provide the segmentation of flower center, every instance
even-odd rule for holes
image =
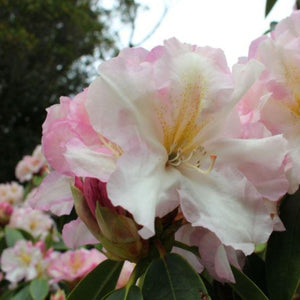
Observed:
[[[208,155],[204,147],[200,146],[197,147],[191,151],[187,154],[183,152],[181,147],[176,148],[176,144],[172,144],[170,151],[168,154],[168,158],[167,165],[173,166],[176,167],[182,165],[180,164],[184,164],[195,169],[201,173],[206,174],[210,173],[214,166],[216,158],[216,155],[209,155],[210,161],[209,165],[205,168],[202,168],[202,164],[207,160]]]

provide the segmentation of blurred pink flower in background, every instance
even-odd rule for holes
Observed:
[[[24,195],[24,187],[16,182],[12,182],[10,183],[4,183],[0,184],[0,202],[8,202],[13,205],[15,205],[21,202],[22,202]]]
[[[13,212],[10,219],[8,226],[12,228],[19,228],[24,230],[30,233],[34,237],[43,240],[49,235],[50,231],[55,228],[55,224],[52,218],[48,215],[42,211],[33,209],[30,207],[23,206],[25,207],[16,207]]]
[[[0,226],[4,226],[8,224],[14,209],[13,210],[13,206],[8,202],[0,202]]]
[[[60,254],[53,260],[51,262],[48,269],[49,275],[53,278],[55,282],[62,281],[67,281],[69,282],[78,281],[82,278],[93,269],[100,263],[108,258],[96,249],[86,250],[88,249],[78,249],[76,250],[70,250]]]
[[[16,178],[21,182],[23,182],[28,181],[32,179],[33,175],[38,173],[44,168],[47,166],[47,162],[43,154],[42,155],[42,150],[41,145],[38,145],[33,152],[32,155],[27,155],[23,157],[21,161],[17,164],[15,172],[16,174]]]
[[[50,250],[46,251],[45,246],[43,242],[38,242],[34,244],[30,241],[20,240],[15,243],[14,247],[5,249],[1,256],[1,268],[5,273],[5,278],[12,283],[17,283],[24,279],[25,281],[29,281],[35,278],[40,278],[49,279],[47,269],[50,262],[56,254]]]
[[[54,293],[53,292],[50,296],[50,300],[65,300],[66,298],[66,296],[64,290],[60,289],[58,290]]]

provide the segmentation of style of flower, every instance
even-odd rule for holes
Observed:
[[[47,166],[47,163],[42,151],[41,145],[38,145],[34,150],[32,154],[33,155],[27,155],[23,157],[21,161],[17,164],[15,172],[16,174],[16,178],[21,182],[23,182],[31,180],[34,174],[38,174],[41,170]]]
[[[12,182],[10,183],[0,184],[0,202],[8,202],[13,205],[20,203],[23,199],[24,193],[24,187],[16,182]]]
[[[43,242],[38,242],[34,244],[30,241],[20,240],[15,243],[14,247],[8,248],[3,251],[1,258],[1,268],[5,273],[5,278],[12,283],[17,283],[23,280],[29,281],[35,278],[40,278],[49,279],[48,275],[47,270],[49,264],[55,253],[50,250],[46,251],[45,246]]]
[[[48,215],[45,212],[33,209],[30,207],[22,206],[24,207],[16,207],[13,212],[10,219],[8,226],[12,228],[19,228],[24,230],[30,233],[34,237],[43,240],[49,235],[51,230],[55,229],[55,225],[53,219]]]
[[[300,15],[300,11],[294,11],[291,16],[278,23],[274,31],[272,31],[270,36],[264,36],[252,42],[249,51],[249,56],[246,61],[254,58],[258,60],[265,66],[265,70],[250,90],[241,101],[239,105],[239,112],[243,123],[247,133],[264,136],[270,136],[282,133],[288,144],[288,155],[284,165],[289,184],[288,192],[292,194],[298,189],[300,181],[300,117],[300,58],[299,54],[300,48],[299,42],[300,34],[299,25]]]

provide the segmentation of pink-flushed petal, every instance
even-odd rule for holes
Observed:
[[[286,230],[284,225],[280,219],[278,213],[279,215],[279,208],[280,202],[269,201],[265,199],[264,200],[265,205],[268,210],[270,215],[273,222],[273,230],[276,231],[284,231]]]
[[[153,105],[155,98],[155,88],[152,76],[152,65],[146,61],[147,50],[138,48],[131,51],[121,51],[119,56],[102,64],[99,70],[99,77],[90,85],[86,105],[86,109],[90,117],[91,123],[95,130],[107,138],[121,147],[124,151],[131,148],[135,145],[137,137],[141,135],[144,139],[148,139],[155,143],[159,133],[153,124],[154,123],[155,113]]]
[[[95,151],[96,151],[103,146],[98,134],[93,129],[89,122],[88,116],[84,106],[87,94],[87,88],[85,91],[77,95],[72,99],[65,97],[61,97],[60,104],[53,105],[46,111],[48,112],[47,117],[43,125],[43,135],[42,140],[43,150],[46,157],[51,166],[56,170],[66,175],[74,176],[74,172],[66,160],[64,155],[66,151],[66,145],[70,140],[75,139],[79,140],[86,148],[90,148]]]
[[[63,239],[66,245],[71,248],[76,248],[80,246],[91,244],[98,244],[99,242],[91,233],[83,222],[78,218],[77,219],[70,222],[63,227],[63,229],[62,233]]]
[[[144,144],[140,144],[138,148],[121,156],[118,162],[117,169],[111,176],[107,184],[107,189],[108,195],[113,205],[117,206],[119,205],[130,212],[137,223],[143,226],[139,233],[142,237],[146,239],[154,235],[154,222],[155,216],[163,216],[178,206],[179,202],[175,187],[178,183],[179,179],[179,174],[177,170],[173,168],[165,169],[165,165],[163,162],[165,156],[160,153],[153,152]]]
[[[227,246],[231,246],[236,250],[241,250],[247,255],[253,252],[255,244],[266,242],[273,229],[272,221],[268,212],[260,195],[248,180],[237,170],[233,168],[225,168],[217,172],[213,169],[209,174],[203,175],[199,171],[182,166],[181,171],[183,175],[182,185],[179,191],[182,211],[187,220],[194,226],[204,227],[215,233],[222,243]]]
[[[282,34],[288,34],[290,39],[296,38],[300,36],[300,11],[296,10],[287,18],[286,18],[280,22],[279,23],[276,27],[274,31],[272,31],[271,35],[273,39],[279,38]]]
[[[103,148],[102,153],[100,149],[97,151],[91,149],[83,144],[78,138],[73,138],[66,143],[66,150],[64,156],[70,168],[77,176],[82,177],[94,177],[106,182],[111,174],[116,168],[116,158],[113,154],[108,152],[106,148]]]
[[[200,273],[202,272],[204,268],[200,261],[200,258],[198,257],[194,254],[189,251],[183,249],[176,246],[172,248],[172,253],[176,253],[182,255],[197,272]],[[185,244],[189,246],[197,246],[198,248],[198,244],[194,243],[192,245],[191,240],[191,235],[195,230],[195,228],[194,228],[189,225],[184,225],[176,232],[175,236],[175,240]]]
[[[61,173],[69,176],[73,176],[74,174],[71,169],[64,156],[65,149],[65,145],[67,141],[77,135],[66,121],[62,121],[56,123],[52,125],[52,130],[43,133],[42,142],[43,150],[44,154],[52,168]]]
[[[70,187],[74,183],[74,179],[70,177],[61,174],[55,171],[53,171],[45,178],[30,199],[29,204],[31,207],[36,209],[50,211],[54,214],[59,216],[61,215],[68,214],[71,212],[73,205],[73,198]]]
[[[211,145],[212,152],[217,154],[216,167],[229,165],[238,169],[239,169],[256,188],[263,197],[271,200],[276,201],[287,192],[289,184],[285,175],[284,164],[285,157],[288,151],[286,141],[282,135],[277,135],[269,137],[256,139],[220,139]]]
[[[235,88],[233,93],[232,96],[231,103],[237,103],[250,88],[259,77],[263,70],[264,70],[264,66],[259,62],[255,60],[251,60],[245,65],[237,64],[233,66],[232,73]]]
[[[230,265],[231,264],[241,270],[243,263],[243,258],[240,251],[236,251],[230,247],[225,247],[216,236],[215,234],[206,229],[202,228],[193,228],[193,232],[192,232],[190,237],[191,243],[198,246],[199,251],[201,258],[201,262],[205,267],[210,274],[216,279],[221,282],[235,282],[235,281]]]

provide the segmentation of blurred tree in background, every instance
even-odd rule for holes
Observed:
[[[14,171],[16,163],[26,154],[30,154],[36,145],[40,143],[41,133],[41,127],[46,115],[45,108],[58,101],[60,95],[73,95],[87,86],[91,77],[89,66],[97,59],[111,56],[117,54],[118,35],[112,26],[112,20],[116,18],[121,25],[132,25],[136,16],[138,6],[134,0],[111,0],[112,6],[108,9],[103,7],[100,1],[83,0],[0,0],[0,160],[0,182],[5,182],[14,179]]]

